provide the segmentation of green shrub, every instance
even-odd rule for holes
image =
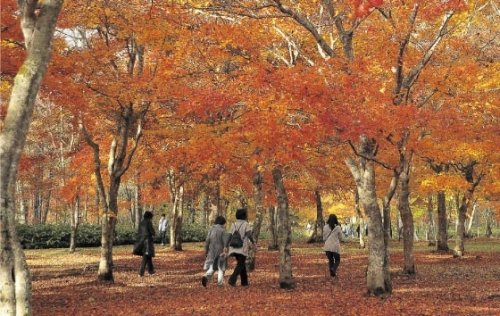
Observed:
[[[67,224],[41,224],[33,225],[19,224],[17,227],[17,232],[23,248],[30,249],[55,248],[68,248],[70,243],[71,227]],[[97,247],[101,245],[101,226],[94,224],[80,224],[77,231],[76,244],[77,247]],[[120,224],[116,226],[114,245],[123,245],[132,244],[136,241],[137,232],[135,228],[129,224]],[[184,224],[182,235],[184,242],[197,242],[204,241],[208,230],[203,225],[195,224]],[[155,242],[160,242],[160,235],[156,231],[155,238]],[[167,240],[169,234],[167,232]]]
[[[183,226],[182,236],[182,240],[185,242],[196,242],[205,241],[208,231],[208,229],[203,225],[195,223],[187,223],[189,224],[184,223]]]
[[[101,226],[93,224],[80,224],[77,231],[77,236],[76,240],[77,244],[77,247],[95,247],[100,246],[101,242]]]
[[[132,244],[134,243],[136,239],[137,233],[136,229],[133,226],[129,225],[117,225],[115,232],[115,237],[114,244],[117,245],[121,245]]]
[[[70,233],[70,228],[68,225],[48,224],[42,225],[18,225],[17,230],[20,241],[24,248],[33,249],[64,247],[69,247]]]

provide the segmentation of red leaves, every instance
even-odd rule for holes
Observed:
[[[267,250],[265,240],[257,252],[256,270],[249,273],[249,288],[224,286],[218,288],[214,277],[206,288],[201,285],[203,258],[202,244],[185,244],[185,251],[175,252],[159,246],[153,262],[157,273],[142,280],[136,274],[141,259],[130,255],[131,246],[114,247],[114,258],[116,283],[104,285],[96,282],[97,265],[99,248],[80,249],[75,256],[61,250],[27,250],[27,259],[33,274],[33,314],[38,315],[260,315],[431,315],[453,314],[474,315],[478,314],[493,315],[499,308],[498,289],[498,241],[470,241],[470,245],[476,249],[486,249],[481,252],[472,250],[471,255],[458,259],[453,259],[451,254],[432,253],[426,242],[416,243],[415,258],[419,268],[418,277],[409,277],[397,271],[403,260],[403,255],[399,246],[391,252],[391,264],[393,268],[393,294],[385,299],[367,297],[365,274],[367,259],[366,250],[360,250],[357,243],[342,244],[343,250],[338,279],[332,280],[327,274],[327,260],[319,245],[294,244],[292,262],[294,266],[293,275],[298,287],[291,291],[280,290],[278,284],[278,253]],[[226,281],[235,266],[235,260],[231,258],[225,276]]]
[[[351,0],[352,5],[354,9],[354,13],[355,17],[360,18],[365,17],[372,10],[376,7],[382,6],[383,4],[383,0]]]

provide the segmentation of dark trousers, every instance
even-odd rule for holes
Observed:
[[[248,277],[246,267],[246,256],[239,254],[233,253],[235,254],[231,254],[237,259],[237,264],[233,272],[228,281],[229,285],[235,285],[239,274],[241,277],[241,285],[244,286],[248,286]]]
[[[325,252],[329,262],[329,266],[330,274],[332,277],[336,276],[336,272],[338,267],[340,263],[340,254],[336,252],[333,252],[327,251]]]
[[[154,269],[152,260],[152,256],[148,255],[143,255],[143,257],[140,268],[139,273],[140,276],[144,276],[144,274],[146,266],[147,266],[149,275],[154,273]]]
[[[166,244],[166,231],[160,231],[161,240],[161,244],[163,245]]]

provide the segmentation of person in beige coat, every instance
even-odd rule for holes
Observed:
[[[225,218],[222,216],[218,216],[215,220],[214,224],[208,233],[205,243],[205,255],[206,259],[204,265],[206,272],[201,281],[203,286],[205,287],[217,268],[218,272],[218,284],[219,286],[223,285],[224,272],[226,268],[226,260],[225,245],[227,242],[228,237],[224,230],[224,226],[226,222]]]
[[[336,277],[337,269],[340,263],[340,241],[342,241],[342,232],[341,227],[335,214],[331,214],[328,219],[323,229],[323,239],[325,243],[323,249],[325,252],[328,259],[329,265],[329,269],[331,277]]]
[[[229,246],[232,236],[228,242],[229,249],[228,256],[233,256],[237,259],[237,264],[233,272],[228,281],[228,285],[234,286],[236,285],[237,277],[240,276],[241,278],[241,286],[248,286],[248,277],[246,267],[246,259],[248,255],[248,251],[250,246],[255,247],[255,243],[252,236],[252,228],[247,220],[248,216],[246,208],[241,208],[236,211],[236,221],[231,227],[231,236],[236,231],[238,231],[243,241],[242,247],[235,247]]]

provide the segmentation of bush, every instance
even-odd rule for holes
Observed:
[[[100,246],[101,242],[101,226],[93,224],[80,224],[77,231],[77,235],[76,239],[77,247],[95,247]]]
[[[19,224],[17,227],[17,232],[23,248],[28,249],[59,248],[68,248],[70,243],[71,227],[67,224],[41,224],[33,225]],[[94,224],[80,224],[77,231],[76,244],[77,247],[97,247],[101,245],[101,226]],[[137,233],[136,229],[130,225],[124,224],[120,224],[116,226],[114,245],[126,245],[135,243]],[[204,241],[207,234],[207,230],[203,225],[195,224],[184,224],[182,235],[184,242],[197,242]],[[160,242],[160,237],[157,231],[155,237],[155,242]]]
[[[205,241],[206,237],[208,233],[208,228],[207,228],[203,225],[195,223],[183,223],[182,240],[185,242],[196,242]]]
[[[116,228],[115,233],[115,237],[114,244],[117,245],[123,245],[132,244],[134,243],[136,239],[137,233],[136,229],[133,226],[129,225],[118,225]]]
[[[70,229],[69,225],[47,224],[42,225],[18,225],[17,230],[20,241],[23,247],[29,249],[51,248],[64,247],[69,247],[70,233]]]

